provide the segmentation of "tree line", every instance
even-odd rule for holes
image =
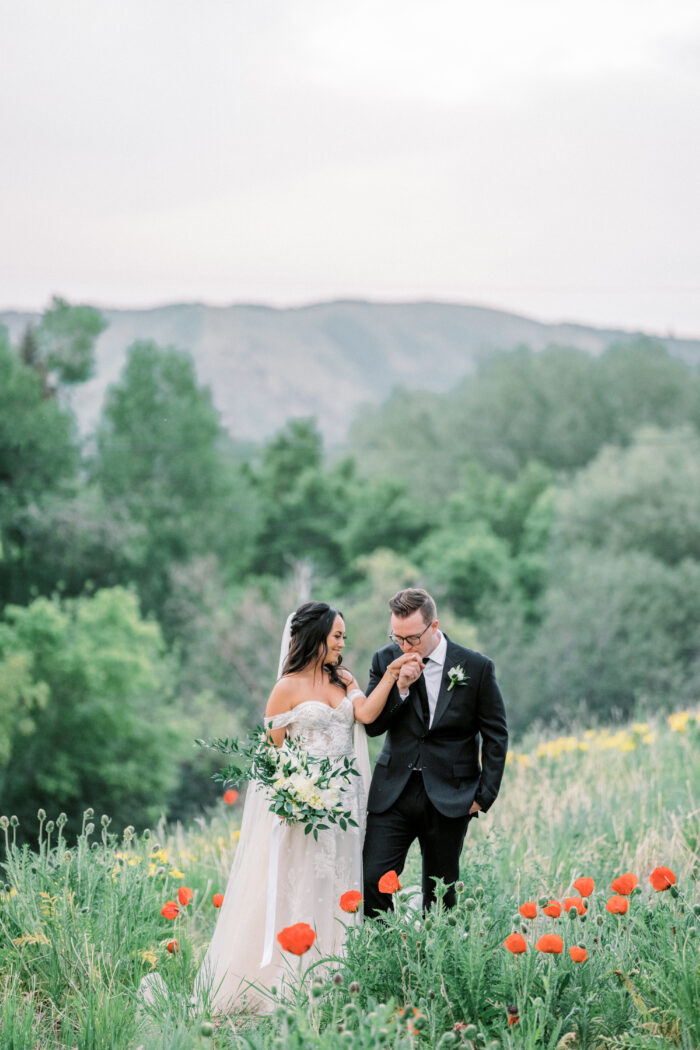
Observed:
[[[342,609],[349,629],[348,660],[361,680],[387,629],[386,598],[401,585],[423,584],[435,594],[444,628],[494,658],[516,736],[536,723],[587,724],[697,699],[700,669],[700,374],[649,339],[612,347],[598,358],[568,347],[495,353],[445,395],[396,390],[386,404],[358,415],[343,451],[327,451],[313,419],[291,420],[261,446],[236,442],[225,430],[187,352],[140,341],[130,346],[123,373],[107,393],[96,433],[81,439],[66,393],[94,369],[94,344],[104,324],[98,312],[56,299],[16,346],[0,331],[0,806],[26,820],[52,802],[74,819],[85,806],[99,807],[124,824],[192,814],[214,798],[207,759],[191,745],[196,736],[233,735],[257,723],[275,676],[280,633],[287,613],[308,590]]]

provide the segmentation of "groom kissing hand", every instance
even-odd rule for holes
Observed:
[[[481,654],[454,643],[440,630],[434,601],[424,589],[412,588],[400,591],[388,602],[391,612],[391,643],[373,655],[368,694],[382,677],[388,665],[402,653],[413,657],[403,664],[383,711],[366,729],[370,736],[387,735],[378,757],[369,793],[364,859],[365,914],[371,918],[390,907],[391,897],[378,891],[378,880],[388,870],[402,871],[410,844],[417,838],[421,847],[423,904],[426,910],[435,898],[435,878],[441,878],[449,885],[444,900],[448,908],[455,904],[454,882],[459,878],[459,858],[470,818],[490,807],[497,796],[505,764],[508,740],[504,704],[495,678],[493,663]]]

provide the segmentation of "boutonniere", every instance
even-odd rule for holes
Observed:
[[[449,683],[448,690],[449,691],[456,685],[465,685],[469,678],[465,673],[463,668],[460,664],[449,669],[448,674]]]

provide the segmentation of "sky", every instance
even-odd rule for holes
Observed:
[[[103,307],[140,307],[183,301],[293,305],[345,297],[384,301],[433,300],[491,305],[548,321],[568,321],[700,337],[700,3],[685,0],[205,0],[0,0],[0,308],[42,309],[53,294]]]

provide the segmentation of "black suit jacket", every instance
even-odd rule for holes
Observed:
[[[496,681],[493,662],[481,654],[456,644],[446,637],[447,648],[442,680],[435,715],[431,726],[426,725],[420,691],[426,689],[423,677],[411,686],[407,697],[403,702],[395,685],[382,712],[366,729],[369,736],[387,735],[373,774],[368,803],[369,813],[383,813],[398,799],[414,767],[421,767],[427,795],[438,811],[448,817],[464,816],[476,800],[485,812],[496,800],[505,764],[508,739],[504,704]],[[383,675],[388,664],[402,654],[400,648],[392,643],[374,654],[367,693],[371,691]],[[460,665],[468,679],[449,690],[449,669]]]

